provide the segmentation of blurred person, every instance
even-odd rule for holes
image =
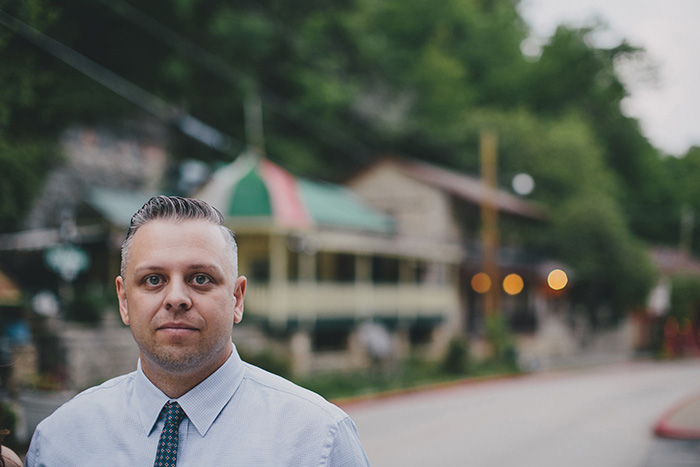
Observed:
[[[19,456],[11,449],[5,446],[0,445],[0,467],[22,467],[23,464]]]
[[[19,456],[10,448],[4,445],[5,439],[10,433],[10,429],[4,428],[6,429],[0,429],[0,467],[22,467],[23,464]],[[0,402],[0,419],[5,419],[5,412]]]
[[[23,464],[20,458],[14,451],[10,449],[5,446],[0,446],[1,451],[0,454],[0,467],[22,467]]]
[[[231,338],[232,326],[242,320],[246,278],[237,274],[237,247],[231,231],[224,226],[221,213],[201,200],[160,196],[150,199],[133,217],[122,248],[122,266],[116,284],[120,314],[124,323],[129,326],[140,353],[136,371],[111,380],[82,392],[39,424],[32,438],[27,457],[27,467],[51,465],[179,465],[360,466],[369,465],[352,420],[339,408],[319,396],[284,379],[242,361]]]

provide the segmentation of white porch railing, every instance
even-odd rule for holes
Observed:
[[[377,315],[389,315],[406,318],[441,315],[445,316],[458,313],[459,305],[457,293],[453,288],[445,285],[427,285],[413,284],[381,285],[361,283],[344,284],[332,283],[287,283],[275,286],[251,284],[246,293],[246,308],[257,315],[266,317],[274,321],[282,321],[288,319],[312,320],[319,317],[328,318],[362,318]]]

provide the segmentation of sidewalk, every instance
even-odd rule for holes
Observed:
[[[683,401],[679,404],[671,409],[662,416],[654,427],[654,432],[657,436],[665,438],[700,440],[700,394]]]
[[[655,438],[653,441],[642,467],[684,467],[700,465],[700,394],[682,401],[662,415],[654,427]]]

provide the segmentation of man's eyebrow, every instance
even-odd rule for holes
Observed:
[[[219,271],[223,270],[217,265],[213,264],[201,263],[203,264],[195,264],[191,265],[186,268],[188,270],[210,270]]]
[[[134,270],[134,274],[137,275],[144,272],[157,272],[165,270],[165,268],[160,266],[154,265],[143,265],[145,266],[140,266],[135,268]]]

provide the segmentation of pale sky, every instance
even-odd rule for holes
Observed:
[[[521,0],[521,13],[533,29],[533,35],[543,40],[551,36],[558,24],[567,23],[578,26],[591,23],[596,18],[600,18],[608,27],[608,32],[599,35],[598,39],[603,46],[619,43],[619,39],[624,38],[633,45],[644,47],[657,67],[655,84],[644,78],[643,70],[631,71],[626,80],[631,96],[623,102],[623,109],[627,115],[639,119],[644,133],[656,147],[669,154],[682,155],[693,145],[700,146],[700,119],[696,118],[700,110],[700,0]]]

